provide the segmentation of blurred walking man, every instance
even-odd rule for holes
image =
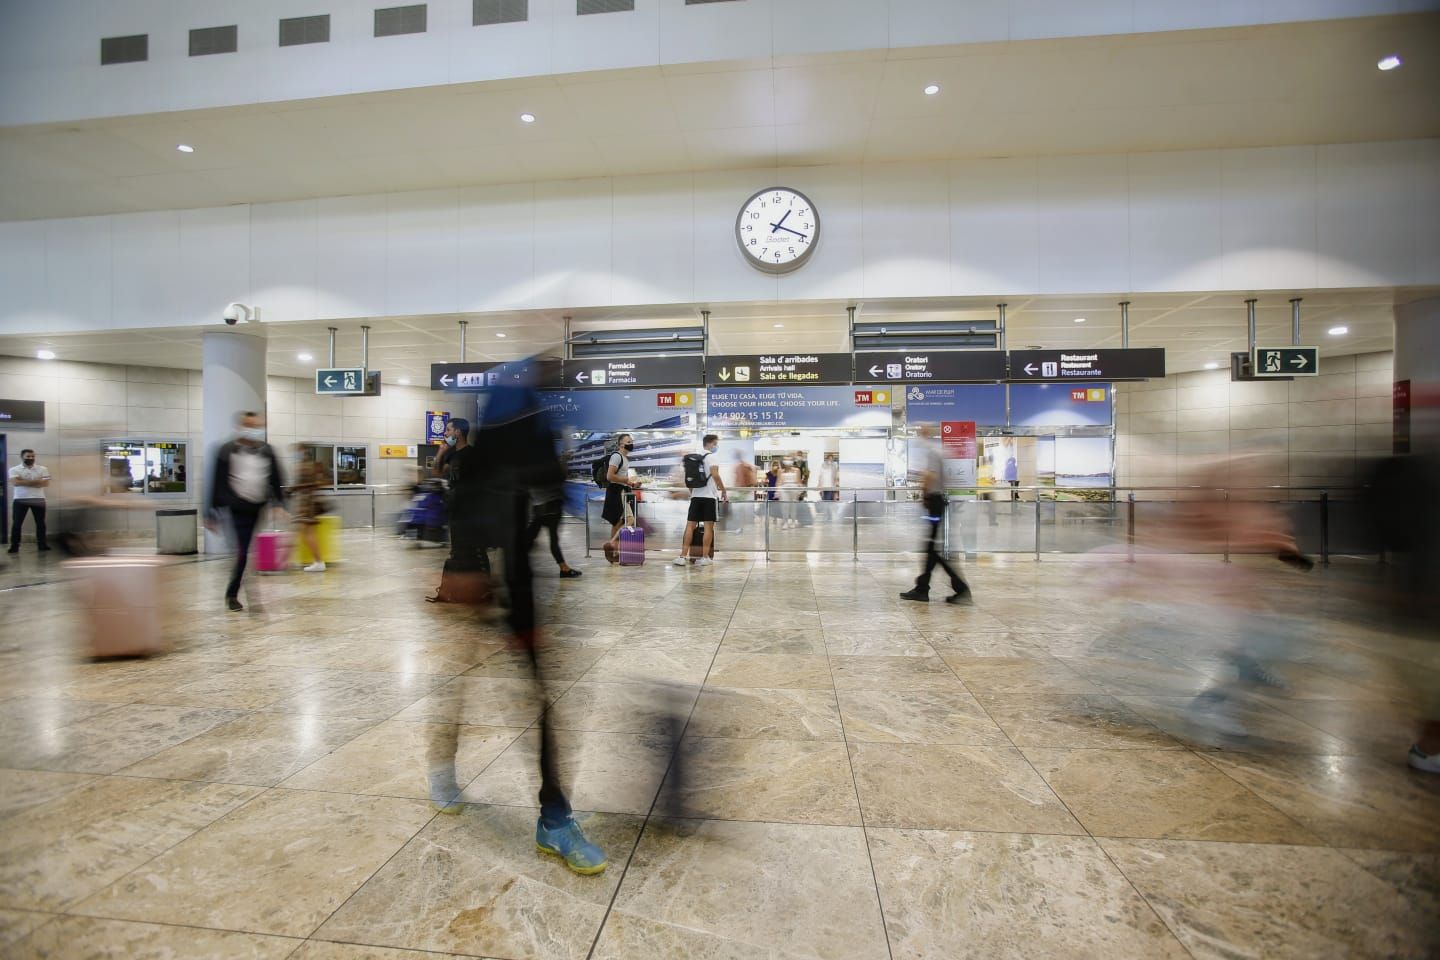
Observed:
[[[266,441],[264,419],[259,413],[248,411],[239,415],[237,436],[219,447],[212,471],[205,514],[207,529],[216,530],[222,511],[228,514],[236,555],[225,597],[228,609],[232,611],[244,610],[238,598],[252,541],[265,507],[272,502],[282,507],[285,503],[281,468],[273,449]]]
[[[922,484],[926,529],[924,569],[911,590],[900,594],[902,599],[925,602],[929,600],[930,581],[935,567],[940,566],[949,577],[952,592],[945,602],[956,604],[971,602],[971,591],[963,577],[946,559],[941,549],[941,530],[947,507],[943,476],[943,458],[933,425],[925,424],[919,428],[923,459]]]

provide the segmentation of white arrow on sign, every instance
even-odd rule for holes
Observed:
[[[582,383],[587,382],[589,378],[587,373],[583,371],[576,373],[576,381]]]
[[[440,377],[439,381],[442,386],[448,387],[453,381],[450,375],[446,374]]]
[[[878,366],[872,366],[869,370],[870,376],[877,378],[880,376],[881,370]]]
[[[332,376],[327,376],[324,381],[325,385],[332,387],[335,385],[335,378]]]
[[[1033,376],[1036,370],[1034,363],[1029,363],[1023,368],[1025,373]]]
[[[728,381],[730,378],[730,372],[728,368],[722,368],[719,374],[720,379],[723,381]]]
[[[1308,363],[1308,358],[1303,354],[1293,357],[1290,362],[1299,368],[1303,369]]]

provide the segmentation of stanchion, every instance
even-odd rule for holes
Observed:
[[[1127,503],[1127,554],[1128,562],[1134,563],[1135,531],[1135,496],[1133,491],[1128,494]]]
[[[1321,559],[1322,565],[1328,566],[1330,562],[1329,533],[1329,496],[1328,491],[1322,491],[1320,500],[1321,518]]]
[[[1039,563],[1041,551],[1041,492],[1038,486],[1035,490],[1035,522],[1034,545],[1034,560]]]
[[[858,563],[858,492],[852,492],[852,560]]]

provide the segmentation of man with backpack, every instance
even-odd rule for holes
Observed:
[[[703,452],[687,454],[683,459],[686,486],[690,491],[690,505],[683,537],[681,553],[673,562],[678,567],[693,561],[698,566],[709,566],[714,549],[714,533],[719,500],[726,496],[726,488],[720,476],[718,463],[713,459],[718,446],[718,435],[708,434],[702,440]],[[704,523],[702,546],[697,557],[693,556],[695,549],[693,542],[697,523]]]

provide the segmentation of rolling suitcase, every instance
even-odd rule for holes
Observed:
[[[690,556],[695,557],[703,554],[713,560],[714,552],[714,544],[712,539],[711,549],[706,554],[704,547],[705,523],[696,523],[692,536]]]
[[[619,538],[619,561],[621,565],[643,565],[645,557],[644,531],[638,527],[631,526],[622,528]]]
[[[130,556],[93,556],[66,561],[65,568],[77,574],[76,583],[86,620],[84,631],[84,654],[94,658],[150,656],[166,652],[167,646],[163,633],[165,626],[161,601],[159,571],[168,563],[156,557]]]
[[[310,551],[302,540],[296,547],[296,560],[301,565],[306,565],[318,559],[328,564],[341,561],[340,537],[341,529],[341,518],[336,514],[323,514],[317,518],[317,537],[320,554],[318,558],[311,556]]]
[[[272,573],[283,572],[286,568],[289,555],[289,546],[286,533],[276,531],[255,533],[254,544],[255,568],[261,573]]]

